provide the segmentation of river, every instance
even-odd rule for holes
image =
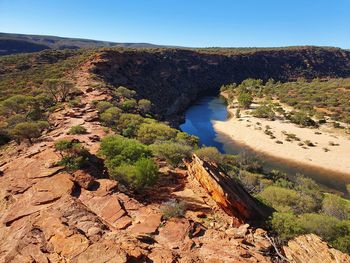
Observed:
[[[300,173],[331,189],[339,191],[345,194],[347,193],[345,186],[349,182],[349,178],[345,175],[332,172],[314,167],[301,165],[298,163],[290,162],[283,159],[278,159],[273,157],[260,154],[248,147],[237,143],[228,137],[227,140],[222,140],[224,135],[220,134],[221,140],[219,142],[217,132],[214,130],[212,122],[217,120],[224,121],[230,117],[227,108],[226,102],[224,98],[216,96],[207,96],[199,99],[190,107],[188,109],[185,114],[185,122],[179,126],[181,130],[195,136],[199,137],[201,146],[215,146],[221,153],[235,154],[246,153],[256,155],[264,162],[264,170],[268,171],[272,169],[277,169],[286,173],[289,177],[293,176],[297,173]]]

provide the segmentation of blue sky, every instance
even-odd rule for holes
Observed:
[[[119,42],[146,42],[160,44],[200,47],[238,47],[308,45],[335,46],[346,48],[350,48],[350,0],[210,0],[80,0],[0,0],[0,32],[8,32],[32,34],[41,34],[95,39]]]

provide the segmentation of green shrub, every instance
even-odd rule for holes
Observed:
[[[301,126],[311,126],[316,127],[317,125],[315,121],[313,121],[307,113],[302,111],[297,111],[299,112],[291,112],[289,118],[291,121],[292,122]]]
[[[237,98],[238,102],[240,106],[246,109],[248,109],[253,101],[253,98],[251,94],[247,92],[240,92]]]
[[[286,213],[274,212],[270,222],[273,230],[277,233],[279,238],[284,241],[295,237],[302,234],[313,233],[318,235],[325,240],[330,243],[333,247],[342,251],[346,253],[350,253],[350,246],[349,248],[350,240],[350,221],[346,220],[342,221],[334,217],[320,214],[310,213],[295,215],[291,213]]]
[[[201,159],[206,161],[210,161],[214,162],[218,164],[222,163],[223,159],[223,154],[222,154],[214,147],[202,147],[202,148],[195,150],[194,153]]]
[[[100,120],[105,124],[108,126],[111,126],[117,123],[119,118],[120,117],[122,112],[119,108],[115,107],[110,107],[100,114]]]
[[[156,181],[158,177],[158,168],[154,161],[148,158],[151,156],[151,152],[145,145],[134,139],[130,139],[117,135],[111,135],[102,139],[99,154],[106,158],[105,163],[112,178],[120,180],[127,185],[136,190],[141,190],[145,187],[153,185]]]
[[[281,179],[282,179],[286,180],[287,178],[287,174],[275,169],[274,169],[269,172],[269,173],[265,175],[265,177],[274,181],[275,182]]]
[[[336,236],[331,240],[329,240],[329,243],[334,247],[348,254],[350,254],[350,220],[343,220],[345,221],[341,221],[335,226],[336,230]]]
[[[62,152],[66,152],[70,151],[73,147],[75,142],[73,140],[63,139],[61,140],[59,140],[55,142],[54,146],[56,150]]]
[[[10,129],[17,125],[17,124],[26,122],[28,121],[26,117],[26,115],[22,114],[13,114],[13,115],[7,118],[6,121],[6,125],[5,125],[7,129]]]
[[[130,111],[136,109],[137,105],[137,104],[136,100],[132,99],[128,99],[123,101],[122,101],[118,104],[121,109],[125,111]]]
[[[141,116],[137,114],[136,114],[125,113],[121,114],[115,126],[116,130],[126,137],[135,137],[137,136],[137,132],[141,124],[145,122],[145,119],[141,117]]]
[[[283,188],[275,186],[270,186],[266,188],[262,192],[257,195],[266,204],[271,206],[279,212],[294,212],[296,213],[311,212],[316,210],[317,204],[313,198],[305,194],[301,194],[294,190],[290,189]]]
[[[29,109],[33,104],[35,99],[31,96],[21,95],[15,95],[1,102],[0,107],[0,111],[1,115],[10,116],[14,114],[27,114],[29,110]]]
[[[97,101],[96,108],[97,109],[99,113],[103,113],[104,112],[108,109],[114,106],[112,103],[105,101],[99,101],[98,103]]]
[[[329,241],[333,239],[337,236],[338,236],[337,225],[338,225],[340,221],[334,217],[329,216],[320,214],[306,213],[308,214],[303,214],[299,216],[298,220],[299,226],[300,224],[303,230],[303,233],[314,233],[320,236],[326,240]]]
[[[49,126],[48,122],[44,121],[35,121],[37,122],[32,121],[28,121],[26,122],[22,122],[15,125],[10,131],[10,135],[17,140],[26,139],[31,143],[32,143],[32,139],[40,137],[43,130],[49,127]]]
[[[273,230],[278,233],[278,237],[283,240],[287,240],[292,238],[303,233],[303,230],[298,221],[296,216],[292,213],[288,213],[274,212],[271,221],[271,225]]]
[[[145,123],[140,125],[140,127],[137,133],[137,138],[143,143],[148,145],[151,144],[155,143],[157,141],[165,141],[170,140],[175,138],[177,134],[177,130],[172,128],[165,124],[161,123]]]
[[[343,220],[350,219],[350,201],[347,200],[335,195],[331,194],[326,194],[325,198],[323,199],[322,206],[322,210],[324,214],[335,217],[341,220]]]
[[[68,133],[69,134],[73,135],[82,134],[86,134],[87,132],[87,131],[85,127],[81,125],[79,125],[71,127]]]
[[[136,94],[137,93],[133,90],[131,90],[125,87],[121,86],[119,87],[114,91],[114,95],[118,97],[129,98],[129,99],[134,97]]]
[[[148,100],[146,99],[142,99],[138,101],[138,107],[140,111],[144,114],[146,114],[150,112],[152,107],[152,103]]]
[[[299,174],[295,174],[297,175],[291,179],[294,181],[294,187],[297,191],[310,196],[314,199],[316,203],[320,204],[322,202],[323,194],[322,194],[320,186],[312,179],[304,176],[305,175]]]
[[[244,170],[252,172],[262,172],[263,168],[263,164],[261,160],[259,159],[257,155],[246,153],[248,152],[243,152],[239,154],[236,159],[238,167]]]
[[[190,135],[184,132],[178,132],[175,139],[178,142],[182,144],[190,146],[194,148],[198,148],[199,138],[196,136]]]
[[[70,107],[74,108],[75,107],[79,107],[81,106],[81,102],[80,98],[75,98],[73,99],[68,102]]]
[[[132,163],[143,157],[147,158],[151,156],[151,151],[144,145],[138,141],[134,139],[129,139],[119,135],[110,135],[112,136],[107,136],[102,139],[101,142],[100,154],[106,158],[107,166],[112,168],[119,165],[124,162],[128,163]]]
[[[269,118],[267,119],[273,120],[275,118],[275,114],[273,105],[265,103],[256,108],[252,113],[252,114],[254,117],[263,118]]]
[[[115,179],[120,180],[127,185],[137,190],[141,190],[147,187],[154,185],[158,178],[158,168],[154,161],[150,159],[146,158],[141,158],[133,164],[127,163],[123,163],[110,169],[110,175]]]
[[[174,167],[178,166],[182,163],[182,159],[186,157],[189,157],[191,152],[192,148],[189,146],[174,142],[161,142],[150,145],[150,148],[155,156],[162,158],[164,158],[167,162],[168,163]]]

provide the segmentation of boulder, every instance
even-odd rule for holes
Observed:
[[[155,233],[160,225],[162,216],[159,214],[154,213],[151,213],[147,214],[141,214],[138,219],[139,222],[134,225],[131,229],[131,233],[132,233],[137,236],[138,235],[152,234]]]
[[[82,188],[86,189],[90,189],[91,187],[94,183],[94,179],[90,174],[83,170],[78,170],[73,173],[73,176],[72,180],[76,183]]]
[[[183,218],[179,219],[180,218],[174,218],[166,222],[165,226],[160,228],[159,230],[159,234],[160,235],[156,236],[156,240],[158,243],[163,245],[169,248],[169,249],[173,249],[182,247],[186,242],[184,241],[189,241],[189,235],[191,227],[191,226],[188,220]]]

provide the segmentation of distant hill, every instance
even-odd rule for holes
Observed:
[[[146,43],[122,43],[102,41],[93,40],[87,39],[71,38],[59,37],[55,36],[33,35],[20,34],[4,33],[0,33],[0,56],[21,53],[28,53],[41,51],[47,49],[76,49],[80,48],[103,47],[119,47],[142,48],[153,48],[164,47],[166,46],[157,45]]]

